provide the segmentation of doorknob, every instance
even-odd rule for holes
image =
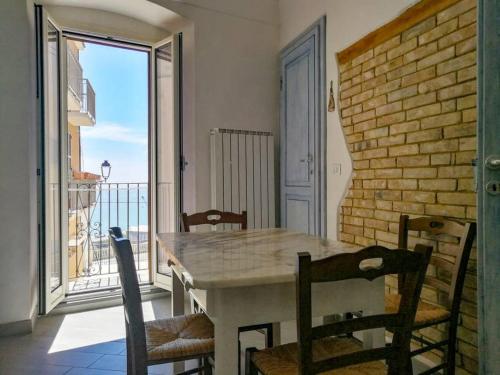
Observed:
[[[498,155],[493,155],[487,158],[485,163],[487,168],[492,169],[500,169],[500,156]]]
[[[489,181],[486,186],[486,190],[489,194],[494,195],[500,195],[500,182],[498,181]]]

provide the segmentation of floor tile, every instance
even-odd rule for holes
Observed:
[[[62,375],[67,373],[72,367],[64,366],[50,365],[46,364],[42,365],[38,364],[29,364],[15,363],[13,364],[9,364],[5,366],[0,365],[0,374],[5,375]]]
[[[68,372],[64,375],[123,375],[127,373],[124,371],[101,370],[100,369],[80,368],[73,368]]]
[[[126,357],[121,355],[104,355],[91,365],[89,366],[90,368],[106,370],[113,370],[126,371]]]

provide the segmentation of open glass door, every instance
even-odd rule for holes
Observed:
[[[154,180],[152,185],[155,189],[153,201],[153,224],[152,237],[157,233],[174,232],[179,230],[180,202],[180,142],[179,79],[179,59],[180,35],[176,35],[159,43],[153,48],[152,75],[154,81],[153,90],[153,137],[153,168],[152,175]],[[152,249],[152,269],[154,285],[171,291],[172,286],[170,269],[165,258],[157,251],[158,245],[156,241],[151,242],[155,244]]]
[[[62,110],[65,102],[63,95],[64,80],[61,72],[65,65],[64,58],[65,54],[61,31],[49,17],[42,7],[36,6],[37,32],[38,88],[40,123],[40,157],[39,167],[41,200],[40,205],[40,311],[43,315],[53,309],[65,296],[66,278],[65,243],[64,207],[66,203],[64,181],[66,160],[62,156],[66,131],[63,125],[66,112]]]

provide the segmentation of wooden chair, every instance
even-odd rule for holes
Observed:
[[[298,270],[296,275],[297,309],[297,330],[298,342],[260,351],[253,349],[247,350],[246,364],[247,374],[281,375],[298,374],[375,375],[387,373],[393,375],[411,374],[410,350],[411,328],[430,256],[433,248],[418,244],[414,251],[398,249],[392,250],[379,246],[372,246],[355,253],[337,255],[311,262],[310,253],[298,253]],[[398,312],[369,316],[312,327],[311,287],[313,283],[318,283],[363,278],[371,281],[389,274],[405,274],[405,282]],[[383,327],[393,327],[395,334],[391,346],[382,348],[364,349],[358,340],[341,335],[346,333]],[[370,259],[381,260],[381,264],[372,265],[365,262]],[[388,361],[386,365],[382,360]]]
[[[243,210],[241,214],[237,214],[232,212],[224,212],[217,210],[209,210],[205,212],[188,215],[185,213],[182,214],[182,232],[190,232],[190,227],[200,225],[239,224],[242,230],[247,229],[247,212]],[[263,324],[253,325],[251,326],[239,327],[238,334],[250,331],[262,331],[266,336],[266,347],[273,347],[273,327],[272,323],[265,323]],[[199,311],[199,307],[194,300],[194,311]],[[239,353],[241,349],[241,344],[238,340],[239,346]]]
[[[398,247],[403,248],[408,248],[408,231],[415,231],[425,232],[436,236],[447,235],[460,239],[454,263],[434,254],[429,262],[438,270],[442,270],[452,275],[449,283],[430,275],[426,276],[424,284],[434,288],[446,295],[442,306],[420,301],[413,326],[413,331],[448,322],[447,339],[434,343],[413,334],[413,339],[421,343],[423,347],[411,352],[412,357],[434,349],[446,352],[442,363],[420,374],[422,375],[434,373],[444,368],[448,375],[455,373],[456,338],[462,292],[465,279],[467,266],[476,233],[476,223],[461,223],[440,217],[422,217],[411,219],[406,215],[400,216]],[[404,277],[398,277],[398,294],[386,295],[386,313],[394,312],[401,297],[399,293],[402,289],[404,282]]]
[[[122,236],[121,228],[115,227],[109,229],[111,243],[116,256],[122,289],[122,293],[125,316],[126,330],[127,364],[127,375],[147,375],[147,367],[151,365],[196,359],[202,359],[202,366],[196,369],[188,370],[181,374],[185,375],[197,373],[212,374],[210,359],[214,354],[214,328],[210,320],[203,314],[195,314],[148,322],[144,322],[141,302],[141,298],[134,259],[130,241]]]

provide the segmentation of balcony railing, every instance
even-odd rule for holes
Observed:
[[[89,114],[95,121],[96,115],[95,96],[95,92],[89,80],[84,78],[82,81],[82,111]]]
[[[89,115],[94,122],[96,117],[95,92],[91,84],[88,79],[83,78],[83,69],[74,53],[68,50],[68,89],[74,97],[79,105],[78,111]]]
[[[130,239],[134,255],[136,268],[140,272],[149,269],[149,256],[148,199],[148,183],[70,183],[68,188],[69,194],[69,215],[68,219],[69,247],[68,271],[70,280],[81,279],[89,280],[93,277],[116,274],[118,271],[117,266],[108,236],[108,228],[115,226],[120,226],[126,236]],[[89,289],[88,285],[85,289]]]

